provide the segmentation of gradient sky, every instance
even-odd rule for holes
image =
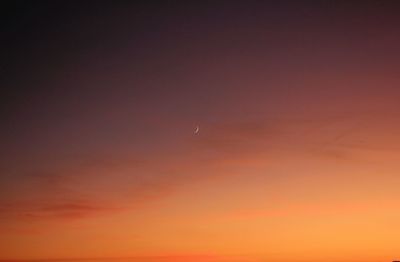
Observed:
[[[0,260],[84,259],[149,262],[290,262],[317,261],[340,262],[384,262],[400,258],[400,28],[399,6],[386,2],[339,2],[333,1],[264,3],[257,1],[202,3],[173,2],[138,4],[119,2],[88,1],[84,3],[65,1],[18,2],[2,4],[0,79],[1,92],[0,167]],[[197,125],[201,128],[199,134],[193,133]]]

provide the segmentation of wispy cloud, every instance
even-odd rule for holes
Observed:
[[[104,203],[94,203],[82,200],[76,200],[54,201],[49,200],[46,202],[38,202],[34,201],[29,203],[28,201],[24,202],[3,204],[0,208],[0,218],[28,219],[32,220],[43,219],[78,219],[113,211],[117,211],[121,209]]]
[[[222,176],[248,168],[266,168],[275,161],[282,160],[289,155],[300,155],[309,154],[313,156],[345,161],[365,158],[362,152],[380,149],[378,145],[384,148],[393,147],[387,140],[367,142],[360,141],[360,137],[366,140],[371,132],[383,132],[367,124],[369,116],[360,117],[356,122],[352,117],[340,115],[329,117],[305,117],[291,118],[279,117],[227,122],[206,123],[200,134],[180,144],[179,148],[172,148],[166,151],[157,151],[146,154],[120,152],[114,156],[97,154],[64,157],[54,164],[45,163],[36,165],[29,170],[30,166],[7,171],[13,177],[11,185],[6,179],[1,185],[4,196],[0,202],[0,218],[37,219],[78,219],[135,208],[173,193],[185,184],[218,176]]]

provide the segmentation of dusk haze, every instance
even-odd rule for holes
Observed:
[[[395,262],[400,259],[400,2],[391,1],[29,1],[1,1],[0,49],[0,262]]]

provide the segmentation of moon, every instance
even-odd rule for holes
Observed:
[[[196,126],[194,133],[194,134],[198,134],[199,132],[199,126]]]

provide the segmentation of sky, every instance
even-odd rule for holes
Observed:
[[[383,262],[400,259],[400,121],[400,57],[399,6],[393,2],[373,1],[270,1],[176,1],[131,3],[120,1],[7,1],[1,3],[0,80],[1,91],[0,166],[0,261],[215,262],[345,262]]]

